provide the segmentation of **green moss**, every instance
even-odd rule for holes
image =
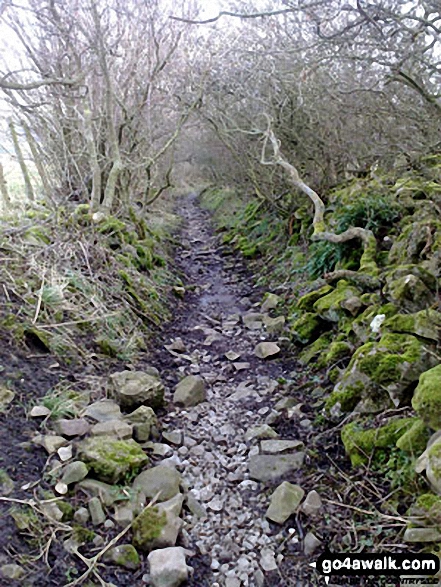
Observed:
[[[321,317],[326,320],[333,322],[337,322],[349,314],[341,305],[344,301],[352,297],[357,297],[361,294],[357,289],[351,286],[344,280],[340,280],[337,285],[337,288],[330,293],[319,299],[313,304],[313,309]]]
[[[352,465],[355,467],[368,463],[370,459],[374,460],[381,460],[396,443],[401,436],[405,433],[414,422],[414,418],[406,418],[393,420],[378,428],[372,429],[365,429],[361,428],[359,423],[355,422],[350,423],[344,426],[341,433],[341,437],[346,451],[351,460]]]
[[[328,348],[331,341],[331,333],[326,333],[321,335],[317,340],[310,345],[300,354],[299,358],[302,363],[308,364],[322,352],[323,350]]]
[[[412,406],[421,418],[428,426],[434,430],[439,430],[441,427],[441,365],[438,365],[425,372],[420,376],[418,385],[415,391],[412,401]]]
[[[291,333],[294,339],[301,344],[308,344],[316,340],[323,329],[323,322],[316,314],[307,312],[299,317],[299,319],[295,321],[291,328]]]
[[[127,230],[126,224],[122,221],[114,217],[108,216],[103,222],[99,224],[97,230],[102,234],[108,234],[126,232]]]
[[[320,288],[310,292],[302,296],[297,302],[296,307],[297,309],[309,312],[313,311],[313,306],[316,301],[332,292],[333,288],[329,285],[325,285]]]
[[[86,528],[80,525],[75,524],[72,528],[72,539],[78,544],[83,544],[93,542],[96,535],[93,531]]]
[[[73,506],[68,502],[61,500],[60,500],[56,502],[57,507],[60,509],[63,514],[62,521],[64,522],[72,520],[75,510]]]
[[[137,474],[142,467],[150,461],[147,456],[143,451],[140,445],[133,440],[118,440],[111,437],[93,437],[81,442],[78,447],[79,454],[79,458],[88,465],[90,471],[100,480],[111,483],[115,483],[123,479],[127,480]]]
[[[324,366],[330,366],[337,362],[343,358],[350,356],[352,352],[352,347],[348,343],[341,341],[336,341],[331,343],[330,347],[324,358]]]
[[[431,434],[426,424],[420,419],[416,418],[411,426],[398,440],[396,444],[397,448],[414,456],[419,456],[425,449]]]
[[[441,522],[441,497],[432,493],[425,493],[418,497],[415,503],[416,508],[420,509],[429,514],[430,519],[436,518],[438,522]]]
[[[362,398],[365,387],[362,382],[357,382],[352,385],[348,385],[341,391],[337,390],[333,391],[328,398],[325,405],[325,410],[330,411],[338,402],[343,412],[349,412],[353,410]]]
[[[384,327],[394,332],[403,333],[409,333],[437,343],[440,337],[441,321],[441,313],[429,308],[413,314],[398,314],[390,318],[384,323]]]
[[[375,277],[379,274],[379,270],[376,261],[376,250],[377,246],[375,237],[372,235],[368,242],[365,246],[360,260],[360,267],[359,271],[362,273],[365,273],[371,276]]]
[[[375,383],[379,385],[386,385],[395,381],[399,380],[401,375],[400,366],[406,363],[415,363],[421,356],[421,343],[415,338],[411,336],[391,333],[387,333],[383,335],[378,343],[367,343],[358,349],[354,355],[349,368],[356,362],[357,368],[360,372],[365,374]]]
[[[162,511],[161,513],[157,507],[149,507],[144,509],[134,521],[132,526],[133,532],[133,545],[137,548],[143,551],[147,551],[151,549],[151,546],[160,535],[167,522],[166,512]]]
[[[34,226],[29,228],[28,228],[24,234],[25,239],[31,243],[40,244],[42,243],[47,245],[52,242],[52,238],[49,229],[45,228],[41,226]]]

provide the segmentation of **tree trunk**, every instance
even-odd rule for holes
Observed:
[[[15,153],[20,166],[25,186],[25,193],[29,201],[34,201],[35,199],[34,193],[32,185],[29,174],[18,139],[17,133],[13,122],[11,120],[9,123],[9,127],[14,146]]]

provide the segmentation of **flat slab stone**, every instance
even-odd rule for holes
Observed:
[[[91,404],[84,410],[83,415],[89,417],[94,420],[98,422],[104,422],[110,420],[121,419],[122,415],[120,407],[117,403],[112,400],[105,399],[105,400],[98,401]]]
[[[303,442],[298,440],[271,440],[262,440],[260,444],[261,453],[266,454],[277,454],[302,449],[304,446]]]
[[[66,437],[83,436],[89,432],[90,426],[88,422],[83,418],[78,418],[74,419],[62,419],[58,420],[55,424],[56,429],[59,434]]]
[[[288,474],[301,468],[306,453],[300,451],[294,454],[278,455],[253,455],[249,461],[249,473],[251,478],[264,483],[273,482]]]
[[[90,434],[94,436],[113,436],[117,438],[122,439],[131,438],[133,430],[132,426],[126,422],[116,419],[118,420],[108,420],[103,422],[99,422],[93,426],[90,431]]]
[[[205,401],[206,397],[205,382],[200,376],[194,375],[190,375],[182,379],[176,387],[173,399],[174,403],[187,407],[191,407]]]

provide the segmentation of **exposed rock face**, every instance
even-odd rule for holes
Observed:
[[[186,560],[183,547],[171,547],[153,551],[148,555],[148,560],[150,567],[150,574],[153,587],[178,587],[188,579],[188,568],[186,564]]]
[[[206,394],[205,383],[201,376],[193,375],[189,375],[180,381],[176,388],[173,398],[174,403],[188,407],[194,406],[206,400]]]
[[[78,446],[78,458],[87,464],[90,470],[99,480],[113,484],[118,482],[127,474],[135,472],[148,463],[149,459],[140,446],[133,440],[118,440],[113,437],[105,436],[93,437],[80,442]]]
[[[124,408],[133,410],[141,405],[146,405],[153,409],[162,408],[164,401],[164,386],[158,376],[146,372],[138,371],[124,371],[115,373],[110,376],[113,388],[113,393],[119,405]]]
[[[276,489],[271,497],[271,502],[265,515],[269,519],[279,524],[283,524],[293,513],[295,513],[304,495],[304,490],[299,486],[285,481],[280,485]]]
[[[386,282],[385,293],[389,300],[401,308],[412,313],[428,308],[434,303],[435,297],[434,292],[436,289],[436,279],[433,274],[418,265],[409,265],[396,268],[387,275]]]

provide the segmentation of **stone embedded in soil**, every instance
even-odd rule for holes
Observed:
[[[189,375],[180,381],[176,387],[173,399],[174,403],[186,407],[190,407],[195,406],[206,400],[206,394],[205,383],[201,376],[194,375]]]
[[[132,523],[134,516],[133,509],[129,506],[124,504],[115,508],[114,519],[119,526],[126,527]]]
[[[68,485],[82,481],[86,477],[88,473],[88,469],[84,462],[80,461],[75,461],[65,466],[61,480],[64,483]]]
[[[170,344],[165,346],[166,349],[180,353],[184,353],[188,350],[187,349],[184,343],[180,337],[178,337]]]
[[[0,576],[7,580],[19,580],[27,573],[20,565],[14,564],[5,564],[0,567]]]
[[[51,414],[51,410],[45,406],[39,406],[37,405],[32,408],[29,414],[29,416],[33,418],[46,417],[50,415]],[[0,405],[1,403],[1,397],[0,399]]]
[[[83,418],[77,418],[75,419],[61,419],[55,422],[55,427],[56,431],[61,435],[66,437],[83,436],[87,434],[90,430],[90,426],[88,422]]]
[[[242,316],[242,320],[246,328],[253,330],[257,330],[261,328],[263,323],[264,315],[261,313],[249,313]]]
[[[262,440],[260,444],[261,453],[266,454],[275,454],[284,453],[289,451],[298,450],[302,449],[304,446],[303,442],[298,440],[274,440]]]
[[[272,427],[267,424],[262,424],[264,425],[259,425],[253,426],[246,431],[245,436],[245,440],[249,441],[255,438],[258,439],[271,439],[278,438],[278,434]]]
[[[236,371],[240,371],[245,370],[250,368],[250,363],[248,362],[234,362],[233,365]]]
[[[276,355],[280,352],[280,347],[276,343],[270,342],[261,342],[254,348],[254,353],[258,358],[263,359],[269,358]]]
[[[237,352],[231,350],[227,352],[226,352],[224,356],[229,360],[231,361],[235,361],[241,357],[241,354]]]
[[[286,476],[292,472],[298,470],[302,466],[305,456],[304,452],[298,452],[294,454],[280,455],[253,455],[249,460],[249,473],[251,478],[264,483],[270,483],[276,481],[282,477]]]
[[[308,532],[305,536],[304,538],[303,547],[304,553],[306,556],[310,556],[312,554],[320,547],[322,543],[312,532]]]
[[[157,506],[147,507],[135,518],[132,525],[133,535],[133,545],[138,549],[144,552],[149,552],[155,549],[170,547],[175,545],[180,531],[183,524],[182,520],[170,511],[163,511]]]
[[[98,497],[94,497],[90,499],[88,506],[91,518],[92,524],[97,526],[105,522],[106,517],[99,498]]]
[[[407,528],[404,534],[403,538],[404,542],[415,543],[437,542],[441,542],[441,532],[436,528]]]
[[[151,407],[145,406],[139,406],[136,410],[129,414],[124,418],[133,428],[133,435],[136,441],[140,442],[144,442],[148,441],[150,437],[157,437],[159,434],[159,423],[155,413]]]
[[[296,512],[304,495],[304,490],[299,486],[285,481],[279,485],[271,496],[271,502],[265,515],[269,519],[278,524],[283,524],[290,516]]]
[[[15,396],[15,393],[4,386],[0,385],[0,413],[12,402]]]
[[[78,524],[83,525],[84,525],[89,521],[90,515],[88,510],[84,507],[80,507],[75,512],[73,516],[74,521]]]
[[[105,399],[92,403],[84,410],[83,415],[89,417],[94,420],[98,422],[104,422],[110,420],[121,419],[122,415],[120,407],[117,403],[112,400]]]
[[[46,450],[48,454],[53,454],[57,452],[59,448],[67,445],[68,441],[64,437],[56,435],[38,435],[33,438],[33,443],[37,445],[42,446]]]
[[[132,436],[133,429],[131,425],[121,420],[108,420],[104,422],[99,422],[91,427],[90,434],[93,436],[113,436],[119,439],[124,439],[131,438]]]
[[[106,436],[98,436],[89,438],[78,443],[78,458],[88,465],[91,474],[96,476],[99,480],[113,484],[117,483],[127,475],[136,472],[149,462],[149,459],[142,449],[140,445],[131,439],[127,440],[118,440],[112,437]]]
[[[171,547],[152,551],[148,556],[148,560],[150,568],[150,576],[153,587],[178,587],[188,579],[188,568],[186,564],[185,552],[183,548],[179,547]]]
[[[309,516],[316,516],[321,512],[323,505],[321,498],[317,491],[311,490],[307,495],[301,507],[302,512]]]
[[[279,303],[281,302],[281,298],[277,294],[271,293],[267,293],[264,301],[261,306],[261,311],[264,313],[276,308]]]
[[[8,474],[4,469],[0,469],[0,496],[7,496],[11,494],[14,489],[14,483],[13,481]]]
[[[187,507],[194,516],[198,518],[206,518],[207,514],[206,508],[198,501],[194,495],[190,492],[187,496],[186,503]]]
[[[158,501],[167,501],[179,493],[179,488],[181,480],[181,475],[173,468],[162,465],[148,469],[139,474],[135,479],[132,486],[135,493],[140,493],[146,498],[153,499],[159,492]]]
[[[113,388],[113,395],[120,406],[127,409],[134,409],[142,405],[147,405],[153,409],[162,408],[164,401],[164,385],[158,376],[142,371],[127,371],[117,372],[110,376]]]
[[[125,568],[129,570],[135,570],[139,567],[140,563],[140,559],[138,553],[134,547],[130,544],[122,544],[112,548],[104,554],[103,560]]]

